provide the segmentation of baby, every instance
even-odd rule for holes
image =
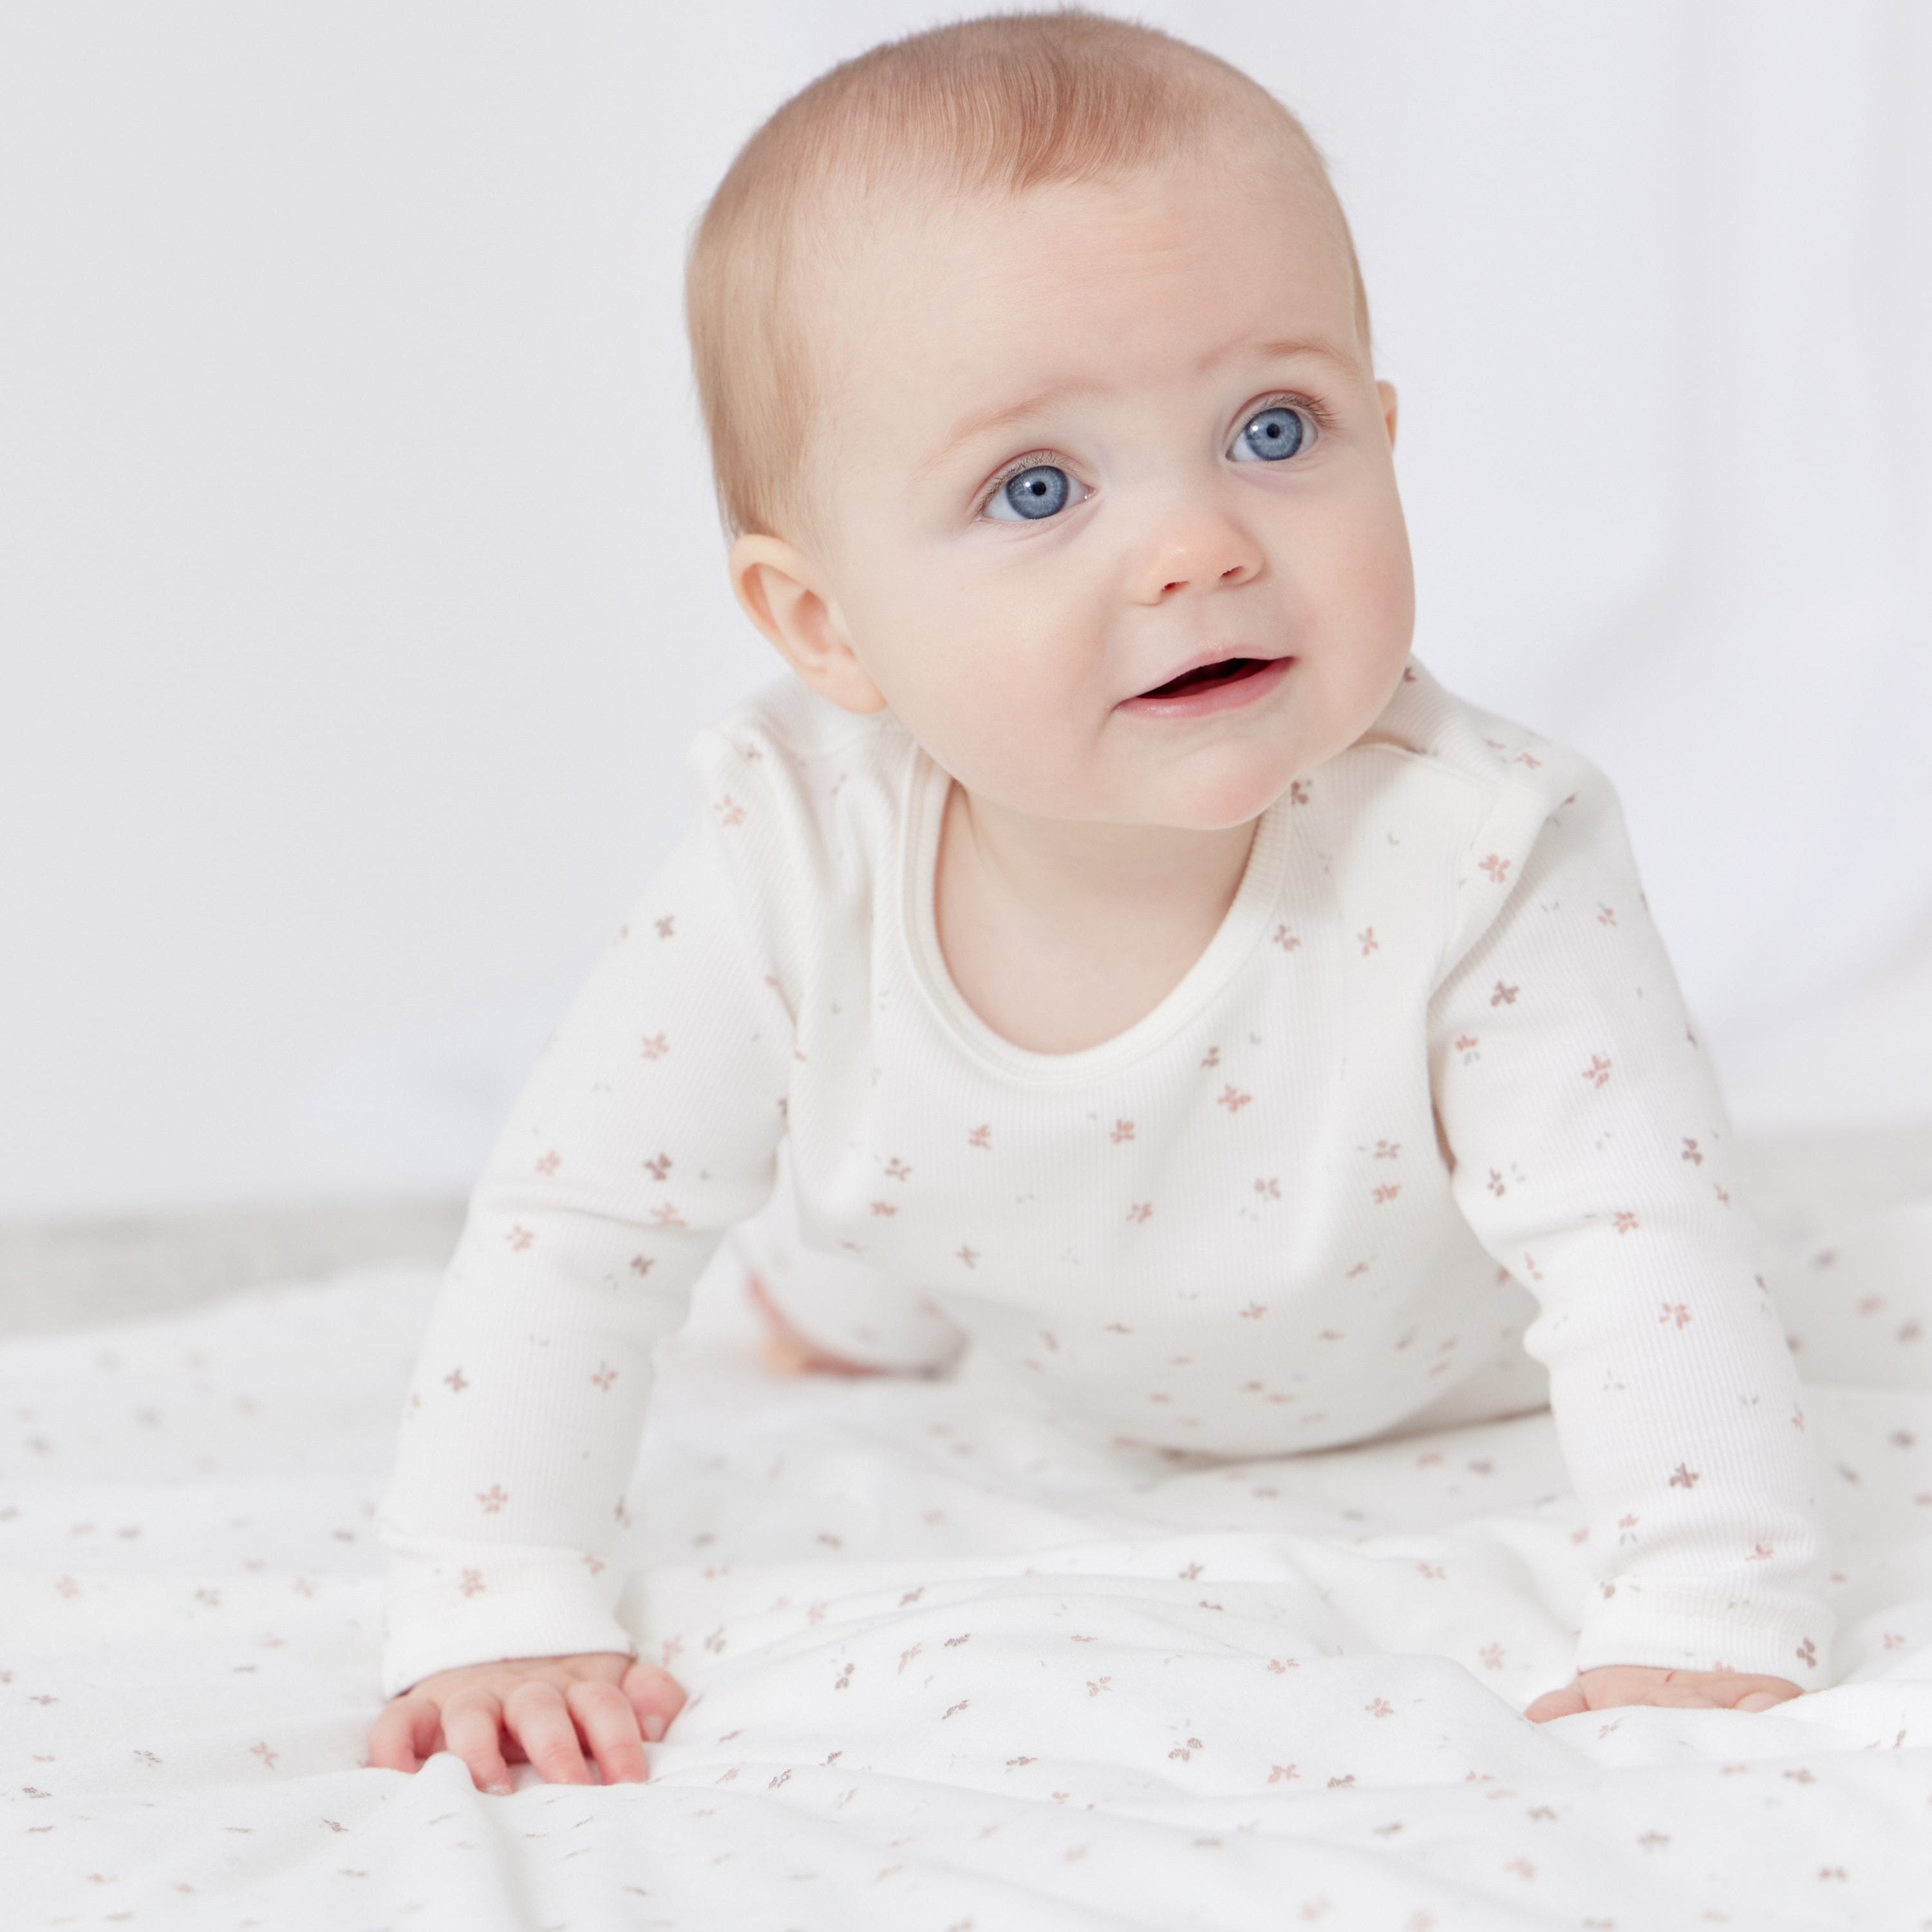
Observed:
[[[1570,1683],[1530,1705],[1534,1720],[1634,1702],[1761,1709],[1823,1683],[1832,1628],[1798,1383],[1730,1180],[1723,1106],[1646,910],[1610,788],[1584,760],[1453,697],[1412,658],[1412,568],[1392,464],[1396,398],[1373,374],[1366,304],[1348,227],[1315,147],[1275,99],[1219,59],[1140,26],[1069,13],[969,21],[878,49],[821,77],[756,133],[709,205],[689,262],[690,326],[740,601],[794,673],[696,740],[694,824],[605,955],[534,1075],[490,1162],[428,1330],[378,1526],[394,1558],[373,1764],[404,1770],[447,1748],[493,1790],[518,1754],[552,1780],[637,1779],[685,1694],[635,1656],[609,1561],[645,1416],[652,1345],[680,1325],[693,1280],[732,1230],[801,1364],[937,1371],[974,1343],[1060,1408],[1122,1441],[1251,1459],[1550,1406],[1588,1526],[1594,1577]]]

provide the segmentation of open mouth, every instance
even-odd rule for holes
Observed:
[[[1210,687],[1232,684],[1268,669],[1277,660],[1234,657],[1198,667],[1139,695],[1149,698],[1162,698],[1180,696]]]

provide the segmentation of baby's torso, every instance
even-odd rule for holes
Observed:
[[[1425,1409],[1527,1327],[1537,1305],[1481,1249],[1454,1204],[1431,1097],[1428,1006],[1456,916],[1456,863],[1480,820],[1484,797],[1454,773],[1395,746],[1364,745],[1303,782],[1262,820],[1237,901],[1202,959],[1152,1014],[1117,1039],[1078,1054],[1040,1055],[1012,1047],[976,1019],[946,976],[932,924],[931,883],[946,781],[923,761],[818,768],[806,778],[828,822],[813,886],[827,913],[783,974],[797,1030],[786,1136],[799,1238],[929,1305],[1054,1402],[1135,1438],[1232,1455],[1277,1453],[1360,1439]]]

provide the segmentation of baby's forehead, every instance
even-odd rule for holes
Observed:
[[[1209,307],[1230,281],[1247,282],[1268,268],[1286,274],[1336,321],[1337,348],[1367,360],[1366,314],[1345,218],[1318,160],[1280,152],[1240,152],[1206,144],[1088,178],[1047,182],[1015,190],[962,184],[940,178],[898,182],[889,194],[867,181],[830,187],[813,225],[819,230],[808,271],[794,280],[789,320],[825,376],[841,363],[848,379],[863,379],[865,358],[886,334],[896,356],[926,346],[934,356],[952,352],[961,328],[989,326],[1022,340],[1050,325],[1070,290],[1096,294],[1100,310],[1126,316],[1151,299],[1171,304],[1177,291]],[[1063,346],[1103,361],[1115,346],[1102,337]]]

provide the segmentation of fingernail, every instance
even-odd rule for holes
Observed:
[[[661,1715],[653,1713],[644,1718],[642,1726],[644,1736],[649,1742],[655,1742],[662,1740],[666,1728],[665,1721]]]
[[[508,1781],[496,1781],[491,1784],[487,1787],[490,1795],[506,1796],[514,1795],[514,1786]]]

